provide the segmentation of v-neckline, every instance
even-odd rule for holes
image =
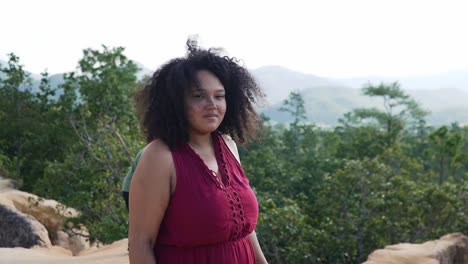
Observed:
[[[221,172],[223,167],[222,165],[223,161],[219,160],[221,155],[218,152],[217,146],[216,145],[220,143],[216,140],[220,140],[216,138],[215,132],[214,132],[210,134],[211,138],[211,143],[215,157],[216,162],[218,167],[218,172],[216,172],[209,168],[205,161],[203,159],[192,147],[188,142],[184,142],[192,154],[199,160],[206,171],[211,176],[215,178],[215,182],[219,183],[221,189],[224,189],[226,184],[227,184],[227,180],[222,177],[222,173]]]

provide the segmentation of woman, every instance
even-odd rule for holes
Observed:
[[[158,69],[138,96],[140,109],[144,109],[142,124],[148,143],[141,156],[130,186],[129,252],[131,264],[156,263],[162,264],[173,263],[193,264],[198,263],[234,264],[267,263],[260,247],[254,230],[257,222],[258,212],[257,201],[239,161],[239,155],[234,138],[244,143],[248,133],[252,135],[259,119],[253,105],[263,94],[251,75],[232,58],[218,55],[215,51],[198,49],[196,41],[187,41],[188,53],[186,57],[173,59]]]

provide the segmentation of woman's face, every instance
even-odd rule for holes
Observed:
[[[207,134],[216,130],[223,120],[226,110],[225,89],[217,77],[209,71],[201,70],[196,73],[196,77],[199,83],[199,87],[194,87],[185,94],[185,103],[186,115],[189,126],[189,134]]]

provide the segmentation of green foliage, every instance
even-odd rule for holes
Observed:
[[[460,180],[460,175],[457,174],[458,169],[463,167],[464,163],[466,160],[466,153],[462,153],[460,150],[462,143],[462,138],[461,133],[450,131],[447,127],[443,126],[438,129],[429,135],[429,139],[432,144],[430,145],[433,149],[432,153],[434,153],[432,157],[435,163],[438,164],[439,178],[439,183],[442,184],[446,179],[449,175],[453,177],[458,181]]]
[[[398,83],[396,82],[389,84],[382,83],[378,86],[368,85],[363,88],[363,94],[372,97],[377,97],[383,100],[383,111],[376,108],[361,108],[355,109],[350,113],[345,114],[344,119],[340,119],[339,122],[346,126],[367,125],[372,124],[387,132],[387,140],[391,143],[396,140],[399,134],[407,124],[418,124],[428,113],[420,107],[418,103],[403,91]]]
[[[32,93],[27,89],[28,79],[17,57],[12,54],[8,68],[2,69],[7,78],[0,83],[1,101],[0,122],[3,128],[0,133],[1,150],[6,157],[2,163],[9,176],[16,178],[23,183],[23,189],[47,198],[52,198],[80,210],[82,215],[72,222],[84,224],[90,230],[91,239],[98,239],[103,242],[110,242],[126,236],[126,210],[122,202],[120,191],[121,180],[133,155],[142,144],[137,121],[130,102],[131,95],[135,88],[137,66],[123,55],[123,48],[108,49],[104,46],[102,51],[89,49],[85,50],[77,71],[65,75],[63,84],[54,89],[50,84],[48,74],[43,72],[38,93]],[[56,94],[61,94],[57,99]]]
[[[286,112],[292,115],[294,119],[292,125],[298,125],[300,121],[306,120],[306,111],[304,105],[304,101],[302,97],[299,92],[291,92],[288,98],[289,99],[284,100],[283,105],[279,110],[282,112]]]
[[[85,224],[90,231],[91,239],[97,238],[103,242],[110,242],[126,236],[126,212],[123,205],[120,192],[121,181],[138,143],[138,123],[131,109],[130,96],[136,84],[136,66],[123,55],[123,48],[109,49],[104,46],[103,51],[87,49],[79,63],[79,71],[66,77],[63,96],[59,100],[66,112],[65,117],[68,121],[76,141],[68,150],[62,162],[49,161],[41,182],[34,187],[37,193],[51,197],[58,197],[66,204],[79,209],[82,213],[80,218],[73,221]],[[132,139],[135,143],[127,144]]]
[[[76,79],[78,83],[80,95],[87,106],[91,118],[99,117],[101,115],[106,115],[112,118],[132,118],[132,111],[129,111],[130,99],[130,93],[136,82],[136,73],[138,69],[136,64],[126,58],[123,54],[124,48],[121,47],[110,49],[104,46],[102,51],[90,49],[83,50],[83,57],[79,62],[80,68],[80,72]]]
[[[12,178],[10,177],[12,176],[8,175],[8,171],[12,170],[11,169],[11,162],[9,158],[0,151],[0,177],[7,177]]]
[[[270,263],[310,263],[312,257],[311,253],[311,249],[318,247],[312,244],[310,238],[314,232],[313,227],[307,224],[307,214],[297,204],[294,200],[282,197],[274,193],[258,193],[257,197],[259,201],[260,210],[260,214],[258,222],[257,235],[262,242],[263,253],[269,256]]]
[[[419,242],[437,238],[447,233],[467,230],[468,219],[466,206],[468,197],[466,175],[468,171],[466,155],[468,129],[455,126],[449,133],[445,127],[434,131],[426,125],[422,115],[417,115],[411,98],[398,91],[398,85],[387,87],[378,86],[375,90],[367,89],[374,96],[388,97],[384,101],[392,111],[380,112],[374,109],[362,109],[345,115],[342,125],[333,130],[323,130],[312,125],[292,124],[287,128],[273,128],[265,123],[262,132],[262,139],[241,152],[244,166],[258,195],[260,201],[259,238],[270,263],[362,263],[372,251],[390,244],[404,242]],[[443,155],[446,171],[454,171],[457,176],[445,177],[439,182],[437,161]],[[393,110],[398,103],[402,107],[396,114]],[[375,122],[362,122],[364,117]],[[410,118],[417,121],[415,127]],[[387,125],[392,121],[391,130]]]
[[[4,73],[6,78],[1,80],[0,85],[0,128],[0,146],[2,151],[12,162],[12,168],[9,173],[11,177],[15,178],[20,182],[27,177],[28,173],[31,169],[27,161],[30,155],[28,151],[28,147],[32,142],[30,138],[34,133],[34,128],[29,125],[37,118],[36,106],[32,100],[33,96],[28,87],[31,81],[28,74],[24,71],[23,67],[20,63],[18,57],[13,54],[9,54],[9,59],[8,64],[5,68],[1,67],[0,72]]]

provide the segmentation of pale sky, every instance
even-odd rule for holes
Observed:
[[[130,0],[0,0],[0,59],[6,60],[6,54],[12,52],[18,55],[28,71],[39,73],[47,68],[50,74],[74,70],[84,48],[99,48],[102,43],[108,46],[124,46],[128,57],[153,70],[171,58],[185,55],[185,39],[191,34],[198,34],[204,47],[223,47],[231,55],[243,60],[247,67],[254,68],[266,65],[280,65],[294,70],[326,77],[352,77],[373,75],[396,76],[439,73],[451,70],[468,70],[468,1],[393,0],[389,1],[369,0],[280,1],[240,0],[189,0],[185,1],[169,0],[158,1]]]

